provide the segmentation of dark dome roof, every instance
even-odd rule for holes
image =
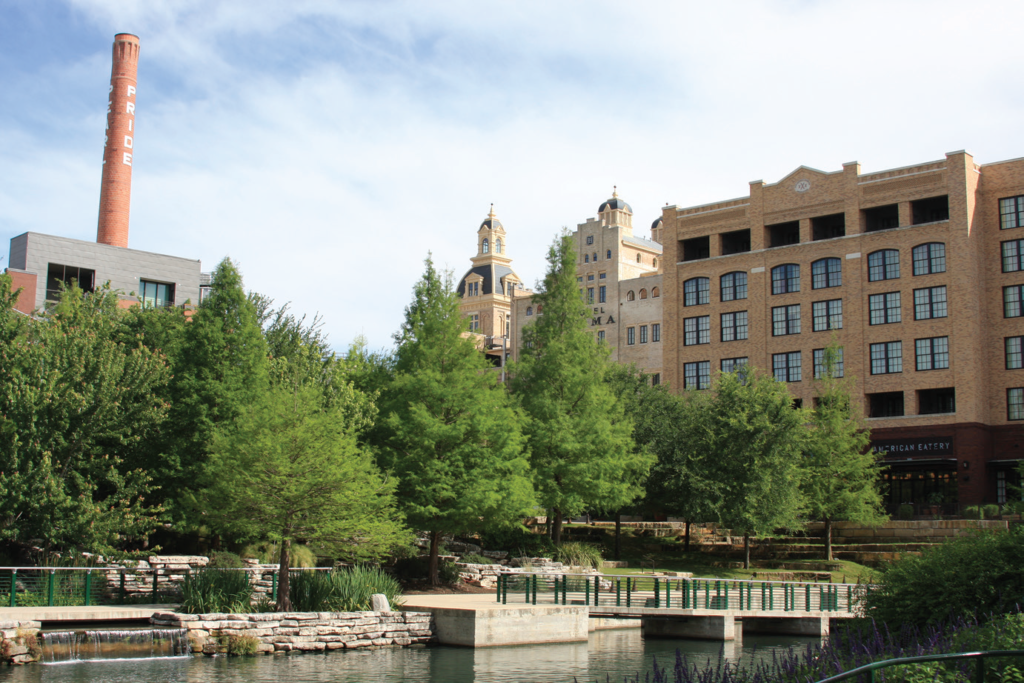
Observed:
[[[662,217],[657,217],[659,218],[655,219],[651,226],[652,231],[657,229],[661,227],[662,225]]]
[[[607,209],[616,210],[624,210],[631,213],[633,212],[629,204],[624,201],[620,198],[614,196],[602,203],[598,211],[599,214]]]
[[[479,229],[485,229],[483,228],[494,229],[503,229],[501,222],[495,218],[486,218],[481,224]]]

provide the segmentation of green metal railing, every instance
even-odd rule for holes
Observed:
[[[575,604],[599,607],[636,607],[676,609],[800,612],[857,612],[867,587],[862,584],[845,584],[712,579],[582,574],[553,574],[522,572],[498,574],[497,601],[508,605],[510,592],[513,601],[534,604]]]
[[[917,663],[976,659],[973,680],[974,683],[985,683],[985,671],[984,660],[989,658],[1010,657],[1020,658],[1024,656],[1024,650],[994,650],[992,651],[983,651],[919,656],[893,659],[869,664],[820,681],[817,683],[832,683],[859,676],[866,675],[868,683],[875,683],[876,679],[875,672],[881,669],[896,666]]]

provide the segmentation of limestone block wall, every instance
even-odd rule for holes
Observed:
[[[293,612],[294,613],[201,614],[155,613],[150,620],[155,626],[187,629],[190,645],[194,654],[216,654],[228,650],[232,638],[249,637],[256,639],[258,653],[264,654],[283,651],[322,652],[331,650],[388,647],[404,647],[431,642],[435,637],[434,621],[430,613],[408,612]]]
[[[151,556],[146,560],[129,563],[113,563],[97,570],[105,574],[107,591],[112,595],[119,594],[121,587],[121,575],[124,574],[124,588],[127,598],[142,597],[152,594],[155,580],[158,592],[175,595],[180,594],[181,587],[188,572],[207,566],[210,558],[203,556]],[[249,576],[254,589],[253,599],[254,603],[264,595],[271,595],[273,585],[273,574],[278,568],[278,564],[258,564],[254,562],[244,569]]]
[[[0,662],[9,664],[18,665],[38,661],[40,656],[39,637],[41,625],[39,621],[25,621],[8,620],[0,622]]]

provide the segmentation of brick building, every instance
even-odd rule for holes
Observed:
[[[864,411],[875,448],[885,454],[890,508],[906,502],[925,507],[1002,502],[1012,493],[1024,441],[1024,200],[1024,159],[979,165],[964,151],[936,161],[863,175],[855,161],[830,174],[801,166],[777,183],[751,182],[747,196],[695,207],[665,207],[656,237],[664,244],[662,353],[662,375],[676,390],[706,388],[716,372],[745,364],[764,368],[788,384],[796,402],[811,404],[821,351],[834,337],[843,349],[843,374],[854,379],[855,409]]]

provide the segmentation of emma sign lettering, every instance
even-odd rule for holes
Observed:
[[[871,442],[872,449],[875,453],[890,457],[903,457],[941,455],[953,455],[953,437],[948,437],[930,437],[883,440],[876,440]]]

